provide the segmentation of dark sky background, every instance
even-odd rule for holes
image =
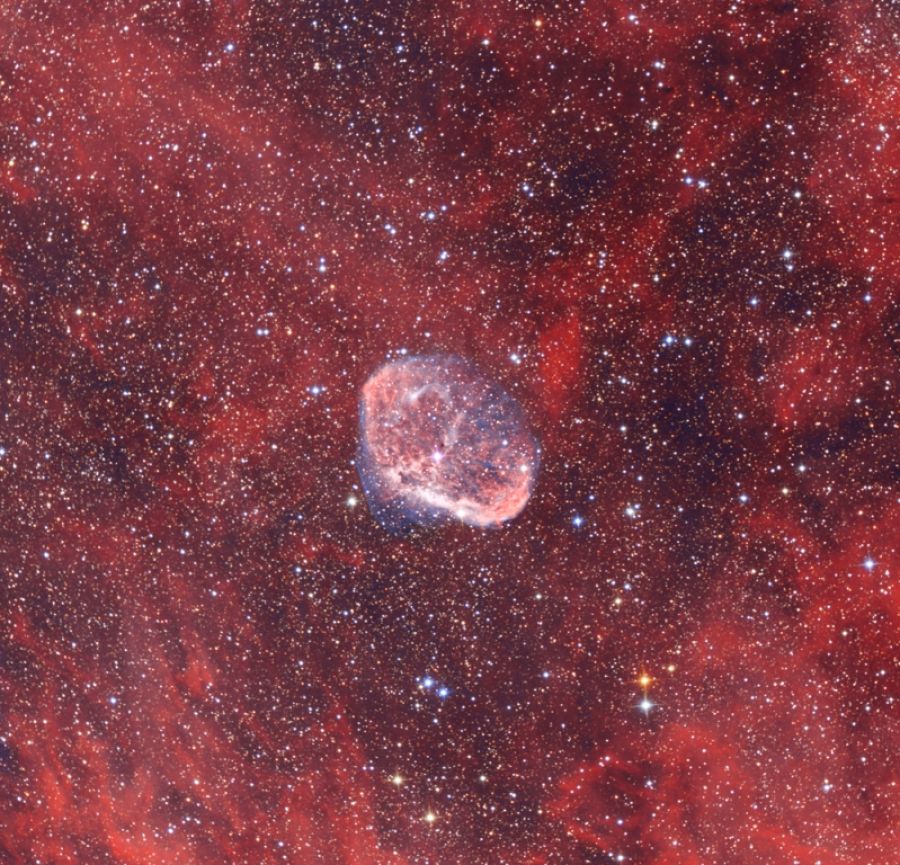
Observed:
[[[900,251],[900,10],[894,2],[407,2],[156,2],[0,3],[0,864],[23,865],[892,865],[900,864],[900,498],[897,423]],[[356,470],[359,388],[386,359],[439,352],[461,356],[520,403],[541,448],[541,472],[523,513],[496,530],[449,523],[391,535],[371,516]]]

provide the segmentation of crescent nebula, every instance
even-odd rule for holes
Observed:
[[[526,505],[533,489],[540,463],[540,450],[518,402],[464,359],[453,355],[422,355],[388,362],[375,371],[365,383],[360,395],[358,472],[372,513],[385,528],[402,531],[417,525],[430,525],[451,519],[482,528],[498,526],[518,515]]]

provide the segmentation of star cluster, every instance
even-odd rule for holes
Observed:
[[[900,865],[900,616],[897,391],[900,350],[900,12],[891,1],[725,2],[399,2],[55,2],[0,7],[0,864],[5,865],[519,865]],[[495,530],[449,522],[392,535],[370,513],[357,470],[359,389],[379,366],[410,355],[465,357],[520,404],[540,445],[541,471],[522,514]]]

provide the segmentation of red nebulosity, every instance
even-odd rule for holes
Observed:
[[[4,4],[0,16],[0,865],[855,865],[900,865],[900,615],[897,403],[900,261],[897,11],[889,2],[481,3],[123,3]],[[392,423],[359,427],[359,394]],[[519,477],[495,457],[505,449],[530,468]],[[385,532],[385,516],[422,531]],[[461,510],[470,526],[431,517]]]

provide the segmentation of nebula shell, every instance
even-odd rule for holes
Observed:
[[[449,355],[411,356],[385,364],[371,375],[361,390],[358,470],[372,514],[388,529],[402,531],[416,525],[428,525],[454,519],[475,527],[495,527],[517,516],[527,504],[539,470],[540,450],[518,402],[462,357]]]

